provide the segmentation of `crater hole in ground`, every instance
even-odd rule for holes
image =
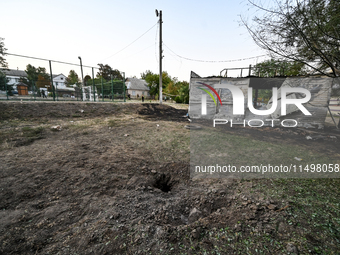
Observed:
[[[171,191],[172,187],[173,187],[173,183],[171,181],[171,175],[162,173],[161,174],[157,174],[154,179],[152,185],[155,188],[157,188],[164,192],[168,192]]]

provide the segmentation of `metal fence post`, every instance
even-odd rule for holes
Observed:
[[[95,89],[94,76],[94,69],[92,66],[92,77],[93,89],[94,103],[95,101]]]
[[[32,87],[34,99],[35,102],[36,100],[36,88],[34,83],[32,80]]]
[[[123,81],[124,95],[124,102],[126,102],[126,97],[125,84],[125,72],[123,72]]]
[[[112,97],[112,101],[114,101],[114,93],[113,86],[113,82],[112,73],[111,76],[111,85]]]
[[[104,98],[103,85],[103,77],[101,77],[101,89],[102,93],[101,91],[102,95],[102,102],[104,102]]]
[[[53,96],[53,101],[55,101],[55,89],[53,83],[53,77],[52,73],[51,60],[49,60],[50,74],[51,83]]]
[[[9,100],[8,90],[6,76],[4,76],[5,88],[7,100]]]

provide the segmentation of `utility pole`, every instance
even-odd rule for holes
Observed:
[[[158,11],[156,8],[156,14],[157,18],[159,16],[159,26],[160,31],[159,46],[159,70],[160,68],[159,75],[159,96],[160,104],[162,104],[162,59],[163,57],[162,52],[163,54],[162,45],[162,10]]]

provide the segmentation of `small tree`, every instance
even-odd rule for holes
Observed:
[[[99,77],[103,77],[104,80],[107,81],[111,80],[111,75],[112,77],[112,79],[122,80],[123,78],[123,77],[118,69],[112,69],[107,63],[106,65],[102,64],[98,64],[99,68],[99,71],[96,76]]]
[[[25,71],[27,74],[28,79],[30,88],[29,87],[30,91],[32,89],[32,85],[34,84],[38,86],[37,82],[39,79],[39,86],[41,87],[45,87],[45,85],[49,85],[50,83],[50,77],[47,73],[45,68],[41,67],[36,68],[30,64],[28,64]],[[51,86],[50,89],[52,89]],[[39,77],[40,75],[40,79]]]
[[[74,85],[75,84],[76,84],[78,88],[79,87],[81,83],[80,84],[80,80],[77,73],[73,70],[70,70],[68,77],[67,77],[65,82],[66,86]]]
[[[88,86],[93,84],[92,83],[90,84],[89,80],[92,80],[91,76],[87,75],[84,77],[84,86]]]
[[[188,104],[189,102],[189,83],[185,81],[181,82],[179,82],[179,85],[180,87],[178,91],[179,96],[176,97],[175,100],[178,103],[183,103]]]
[[[150,90],[149,92],[151,96],[160,94],[159,93],[159,75],[157,74],[152,73],[150,70],[145,71],[147,72],[141,74],[141,78],[145,80],[147,83]],[[172,80],[170,76],[169,76],[167,72],[163,72],[162,75],[162,89],[164,90]]]

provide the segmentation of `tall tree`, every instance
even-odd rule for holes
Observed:
[[[12,87],[10,86],[8,86],[8,81],[10,80],[6,77],[5,73],[0,71],[0,90],[1,90],[5,91],[7,87],[7,90],[12,90]]]
[[[9,79],[7,78],[5,73],[0,70],[0,90],[6,90],[6,87],[9,95],[12,95],[12,91],[13,87],[8,85],[8,83]],[[5,58],[4,57],[6,53],[5,53],[7,49],[6,49],[3,40],[5,39],[0,37],[0,67],[5,69],[8,68],[8,63],[7,63]]]
[[[70,70],[68,77],[66,79],[65,84],[68,86],[76,84],[79,87],[81,83],[80,84],[80,80],[77,73],[73,70]]]
[[[122,80],[123,78],[123,77],[120,72],[120,71],[116,69],[112,69],[108,64],[104,65],[105,64],[98,64],[99,68],[99,71],[96,76],[98,77],[102,77],[107,81],[111,80],[111,76],[112,74],[112,79],[117,79]]]
[[[256,44],[270,53],[272,57],[276,58],[301,62],[310,68],[310,69],[331,77],[340,76],[340,1],[336,0],[278,0],[270,6],[264,6],[260,0],[248,0],[251,6],[255,8],[260,15],[253,17],[250,23],[244,17],[241,22],[245,25]]]
[[[4,57],[6,53],[5,53],[7,49],[6,49],[3,40],[4,42],[4,38],[1,38],[0,36],[0,67],[4,68],[8,68],[8,65]]]
[[[0,67],[5,68],[8,66],[6,61],[4,57],[5,55],[5,51],[7,50],[4,45],[4,44],[3,40],[5,39],[0,37]],[[0,90],[5,90],[6,85],[8,81],[8,79],[6,77],[5,73],[0,71]]]

